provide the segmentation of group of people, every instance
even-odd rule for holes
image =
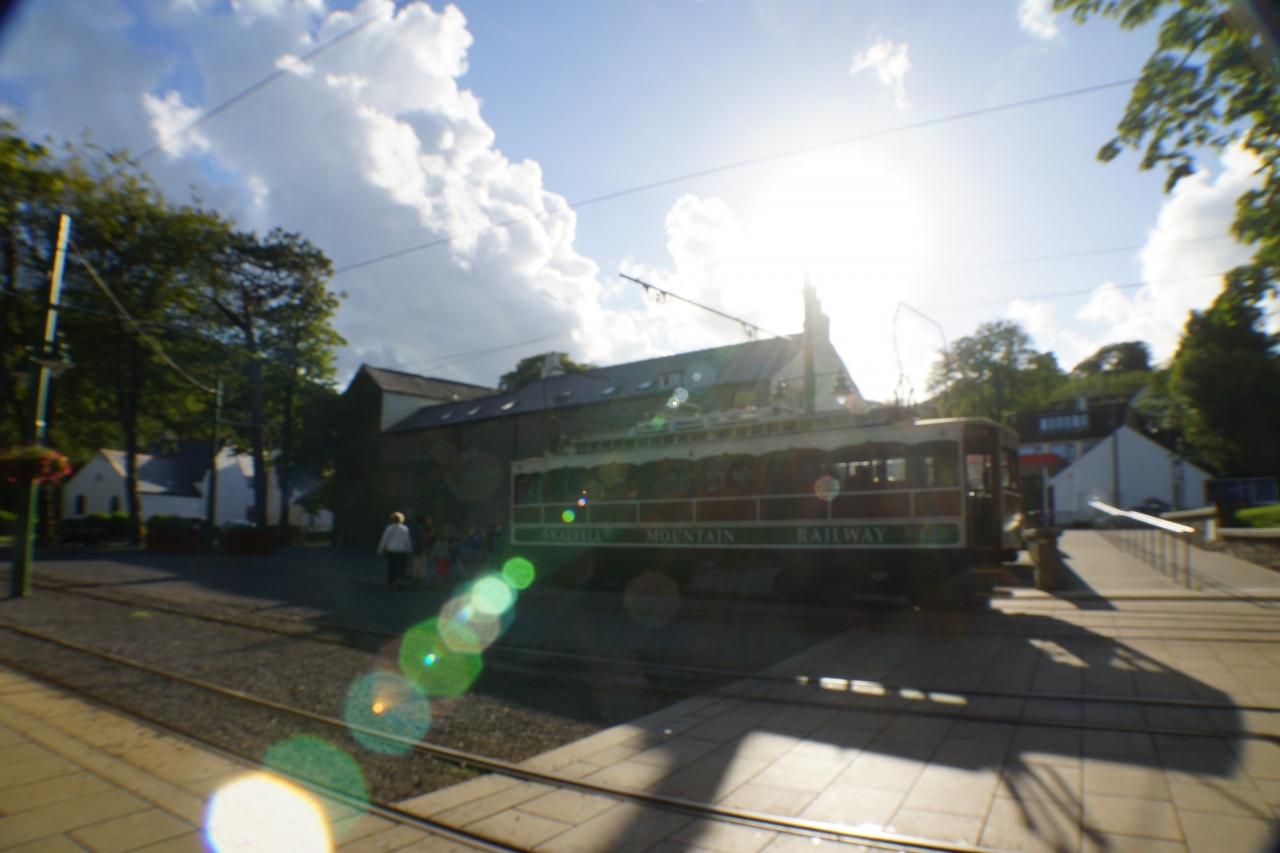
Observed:
[[[499,557],[504,546],[505,531],[501,523],[495,523],[487,533],[482,526],[475,525],[465,537],[457,534],[452,524],[446,524],[437,532],[431,517],[424,517],[420,523],[409,527],[402,512],[393,512],[391,522],[385,529],[378,547],[377,555],[386,557],[388,574],[387,579],[388,586],[400,588],[412,581],[445,585],[457,580],[466,580],[480,573],[491,560]]]

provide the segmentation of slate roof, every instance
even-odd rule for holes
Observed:
[[[370,377],[380,389],[384,391],[437,400],[469,400],[493,394],[495,389],[471,384],[422,376],[395,370],[362,365],[360,370]]]
[[[187,473],[182,457],[167,457],[138,454],[136,460],[139,493],[162,494],[185,497],[200,497],[200,492],[194,488],[193,481],[186,479]],[[121,476],[125,476],[125,452],[116,450],[102,449],[103,454]],[[192,479],[202,479],[203,471],[197,477]],[[206,459],[205,472],[208,467]]]
[[[794,338],[776,338],[666,356],[549,377],[529,384],[519,390],[424,408],[391,427],[387,432],[404,432],[466,423],[523,412],[567,408],[619,399],[646,396],[670,396],[674,386],[661,387],[661,376],[676,373],[681,374],[680,384],[695,390],[723,384],[770,380],[800,352],[800,342]]]

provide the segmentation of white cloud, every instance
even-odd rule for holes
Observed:
[[[572,354],[601,362],[629,359],[653,346],[631,319],[601,306],[597,264],[574,250],[576,214],[543,185],[542,169],[534,161],[513,162],[503,155],[473,93],[459,87],[472,37],[461,12],[452,5],[435,12],[425,3],[363,0],[351,11],[329,11],[323,0],[236,0],[228,14],[205,1],[149,6],[140,13],[172,35],[171,53],[129,62],[132,18],[122,8],[109,16],[107,0],[97,12],[83,16],[71,27],[46,4],[37,5],[8,43],[16,45],[54,44],[57,63],[37,50],[8,51],[0,78],[38,81],[42,96],[26,106],[28,131],[75,138],[87,124],[100,144],[141,150],[300,54],[375,15],[381,19],[227,111],[146,164],[171,197],[181,201],[193,184],[204,198],[246,227],[265,230],[278,225],[301,232],[331,256],[336,267],[450,235],[463,235],[453,243],[340,276],[333,284],[350,293],[338,316],[339,331],[350,341],[341,364],[349,372],[365,357],[382,364],[406,363],[573,327]],[[492,381],[497,368],[521,353],[503,353],[500,363],[467,362],[454,375],[474,381]],[[180,90],[167,82],[176,66],[189,83]],[[79,110],[66,110],[62,93],[77,93]]]
[[[1131,295],[1111,281],[1098,286],[1075,316],[1092,332],[1085,334],[1065,327],[1047,303],[1016,301],[1008,313],[1023,322],[1041,347],[1055,348],[1064,367],[1068,367],[1103,344],[1129,340],[1146,340],[1157,360],[1167,360],[1176,350],[1190,311],[1206,308],[1221,291],[1223,272],[1250,259],[1251,250],[1226,236],[1235,215],[1235,199],[1256,184],[1257,160],[1238,146],[1223,153],[1220,171],[1215,178],[1205,168],[1180,182],[1162,205],[1156,222],[1138,256],[1142,286]]]
[[[908,54],[907,42],[897,43],[881,35],[868,49],[856,55],[849,72],[852,76],[867,70],[874,71],[877,80],[893,93],[896,109],[905,110],[909,105],[905,89],[905,77],[911,66]]]
[[[191,153],[202,153],[209,150],[209,140],[197,129],[193,129],[179,136],[174,135],[198,118],[202,112],[199,108],[184,106],[180,93],[170,89],[161,100],[150,93],[143,93],[142,100],[144,108],[151,119],[150,124],[154,131],[157,141],[163,141],[163,149],[172,157],[179,157]]]
[[[1037,38],[1048,40],[1058,36],[1059,30],[1056,21],[1056,14],[1053,9],[1053,0],[1020,0],[1017,10],[1017,17],[1020,28]]]

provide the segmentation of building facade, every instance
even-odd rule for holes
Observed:
[[[406,393],[388,388],[381,380],[389,372],[363,366],[344,393],[342,454],[337,464],[335,528],[344,545],[375,544],[392,511],[404,512],[417,522],[429,515],[438,531],[448,524],[461,535],[474,527],[508,523],[510,465],[513,460],[535,457],[560,447],[566,440],[604,431],[626,429],[652,419],[774,405],[800,410],[805,400],[805,337],[797,335],[691,352],[581,371],[563,371],[557,359],[548,360],[539,379],[513,392],[499,392],[422,377],[419,389],[460,395],[449,402],[429,398],[404,418],[385,419],[387,393]],[[806,301],[806,326],[811,332],[815,411],[847,407],[858,411],[866,406],[826,333],[826,318],[812,293]],[[413,405],[397,401],[391,407],[398,413]]]

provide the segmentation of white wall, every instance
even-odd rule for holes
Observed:
[[[1176,460],[1173,453],[1130,427],[1125,426],[1095,446],[1049,481],[1054,493],[1055,524],[1063,524],[1097,515],[1088,505],[1089,501],[1097,500],[1129,510],[1150,498],[1156,498],[1178,508],[1194,507],[1203,503],[1204,483],[1211,477],[1207,472],[1188,462]],[[1119,458],[1119,499],[1113,500],[1113,461]]]
[[[111,497],[116,497],[118,511],[125,511],[126,505],[123,472],[118,471],[103,452],[99,452],[79,471],[68,480],[63,489],[62,518],[111,511]],[[77,496],[84,496],[83,513],[75,513]]]
[[[68,480],[63,490],[62,518],[112,511],[111,498],[117,498],[116,511],[127,511],[124,471],[114,464],[106,453],[100,451],[78,472]],[[253,459],[246,454],[237,454],[228,447],[220,452],[217,463],[219,475],[216,517],[219,524],[248,520],[248,510],[254,503],[252,484]],[[176,515],[189,518],[205,518],[207,506],[205,497],[209,478],[207,474],[195,487],[200,496],[179,496],[140,492],[143,519],[158,514]],[[294,504],[290,507],[290,524],[315,530],[328,530],[332,528],[332,514],[326,510],[315,516],[307,516],[301,507]],[[273,525],[279,522],[279,490],[274,470],[270,470],[268,484],[268,522]],[[83,513],[75,513],[77,495],[85,496]]]

